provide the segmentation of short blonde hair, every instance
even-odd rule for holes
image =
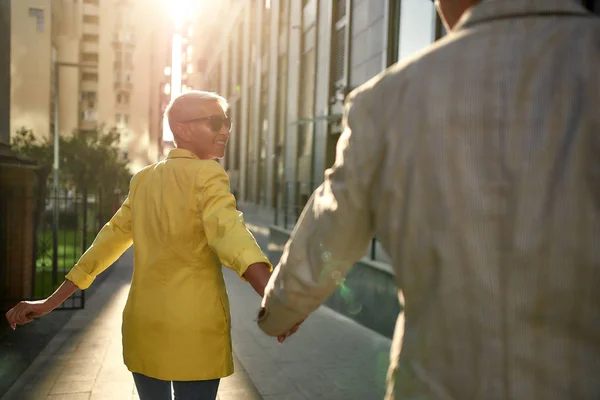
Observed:
[[[222,107],[224,112],[227,112],[229,106],[227,101],[225,98],[214,92],[196,90],[192,90],[181,94],[171,101],[165,110],[164,114],[167,118],[171,130],[175,135],[174,128],[176,123],[193,118],[194,113],[198,106],[203,103],[215,101]]]

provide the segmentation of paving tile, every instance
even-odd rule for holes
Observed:
[[[44,399],[49,395],[50,388],[37,387],[32,390],[28,391],[22,391],[18,393],[10,394],[7,393],[1,400],[37,400]]]
[[[262,400],[261,396],[255,393],[249,392],[245,390],[237,390],[235,391],[231,391],[223,393],[219,392],[218,397],[219,400]]]
[[[67,394],[51,395],[47,397],[46,396],[46,400],[89,400],[89,393],[79,393],[75,394]],[[39,400],[41,399],[37,399],[35,400]]]
[[[133,396],[133,382],[96,382],[92,390],[90,399],[97,400],[107,400],[112,399],[119,400],[123,399],[130,400]]]
[[[283,394],[271,395],[267,395],[263,396],[263,400],[311,400],[313,399],[309,399],[299,392],[294,392],[296,393]]]
[[[83,393],[89,393],[94,385],[94,380],[89,380],[87,381],[63,382],[56,382],[53,386],[50,391],[50,395],[66,394]]]
[[[227,270],[223,270],[230,298],[232,320],[237,322],[233,326],[233,342],[234,350],[257,388],[265,400],[316,400],[320,399],[345,400],[349,396],[363,400],[382,399],[390,345],[390,340],[322,306],[308,318],[297,333],[280,346],[274,339],[263,334],[258,328],[254,319],[247,316],[255,314],[260,300],[249,286]],[[252,228],[253,224],[259,226],[261,222],[251,221],[252,214],[246,213],[246,219],[250,221],[249,228],[254,234],[260,246],[266,248],[269,239]]]
[[[133,381],[132,373],[122,364],[119,365],[105,365],[104,364],[97,377],[96,380],[100,382],[128,382]]]
[[[88,363],[78,360],[75,362],[71,362],[67,363],[56,379],[56,382],[73,382],[80,381],[95,380],[101,368],[101,364],[96,362]]]

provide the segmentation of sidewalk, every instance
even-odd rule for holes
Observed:
[[[385,379],[389,362],[390,340],[325,307],[321,307],[306,320],[297,333],[281,345],[260,331],[255,322],[261,299],[231,271],[225,269],[224,273],[230,298],[232,317],[232,330],[234,350],[258,390],[265,400],[372,400],[383,399],[385,392]],[[261,247],[267,250],[268,240],[268,228],[263,217],[255,218],[252,212],[246,211],[244,215],[248,228],[252,231]]]
[[[121,400],[138,399],[131,374],[124,365],[122,360],[121,327],[122,311],[127,298],[132,271],[132,253],[130,249],[113,267],[110,274],[86,302],[86,308],[76,313],[50,342],[30,366],[2,398],[2,400],[89,400]],[[235,359],[236,373],[222,380],[219,391],[219,400],[257,400],[261,399],[239,362]]]
[[[223,269],[231,304],[233,345],[235,356],[235,374],[223,379],[219,391],[219,400],[381,400],[384,395],[390,340],[324,307],[320,308],[307,319],[298,332],[280,346],[275,339],[262,334],[255,322],[260,303],[260,297],[232,271]],[[119,260],[111,272],[87,300],[85,310],[77,311],[1,400],[51,400],[108,399],[121,400],[138,399],[130,372],[126,369],[122,361],[121,330],[122,310],[127,298],[132,269],[132,255],[130,251]],[[253,219],[251,215],[246,215],[246,219],[259,244],[267,249],[268,229]]]

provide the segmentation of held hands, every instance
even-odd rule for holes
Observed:
[[[277,341],[281,344],[289,337],[297,332],[300,326],[305,320],[304,318],[303,320],[299,322],[295,325],[287,332],[281,335],[277,336]],[[266,310],[263,308],[261,308],[258,317],[260,319],[264,317]]]
[[[286,333],[277,337],[278,342],[281,344],[290,336],[296,333],[298,330],[300,326],[304,321],[304,320],[295,325],[295,326]]]
[[[30,322],[34,319],[38,318],[52,311],[48,306],[45,300],[41,300],[37,301],[22,301],[6,313],[6,318],[11,328],[15,330],[18,325],[24,325]]]

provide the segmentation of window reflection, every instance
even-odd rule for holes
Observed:
[[[403,0],[401,4],[399,29],[398,60],[402,60],[415,54],[428,46],[435,41],[436,33],[436,11],[433,2],[420,0]]]

